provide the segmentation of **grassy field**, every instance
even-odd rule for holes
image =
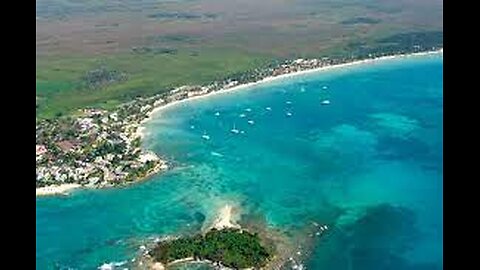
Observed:
[[[443,31],[443,5],[441,0],[426,0],[422,1],[404,0],[267,0],[261,1],[247,0],[235,1],[213,0],[143,0],[103,1],[93,0],[81,2],[71,0],[37,0],[37,48],[36,81],[37,117],[46,118],[69,113],[78,108],[93,106],[108,109],[135,96],[158,93],[175,86],[204,83],[257,67],[276,59],[344,54],[354,51],[356,45],[375,47],[378,43],[401,34],[416,32]],[[93,72],[102,68],[113,74],[124,74],[125,80],[104,82],[98,87],[88,87],[86,77]]]
[[[109,109],[118,104],[129,100],[137,96],[144,96],[159,93],[168,89],[186,84],[193,84],[206,83],[233,74],[260,66],[267,62],[268,57],[218,50],[204,52],[193,55],[185,52],[180,52],[175,55],[146,53],[141,55],[125,54],[120,54],[105,56],[99,58],[73,57],[61,57],[37,62],[37,116],[41,118],[54,116],[61,113],[65,114],[75,109],[89,106]],[[83,77],[87,72],[101,66],[113,70],[117,70],[127,74],[127,80],[120,82],[114,82],[99,88],[90,89],[84,86]]]

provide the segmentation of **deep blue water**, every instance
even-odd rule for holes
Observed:
[[[37,198],[37,269],[53,269],[57,266],[78,269],[93,269],[105,262],[131,259],[143,240],[153,236],[197,231],[214,217],[220,207],[227,203],[237,206],[245,218],[251,214],[264,220],[269,227],[289,232],[299,231],[313,221],[330,225],[328,233],[316,239],[310,256],[302,258],[307,269],[443,269],[443,263],[443,183],[443,131],[442,54],[387,60],[278,80],[246,90],[183,103],[160,112],[147,125],[148,133],[144,143],[146,147],[166,156],[177,166],[167,173],[129,187],[119,189],[78,191],[67,197]],[[233,126],[244,133],[234,134],[230,132]],[[202,134],[209,134],[210,140],[201,139]],[[328,98],[330,105],[320,104]]]

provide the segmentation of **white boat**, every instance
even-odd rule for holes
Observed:
[[[245,111],[250,112],[252,111],[251,108],[246,108]]]
[[[252,125],[255,123],[254,120],[248,120],[247,122]]]
[[[267,107],[265,108],[267,111],[271,111],[272,110],[271,107]]]
[[[242,131],[239,132],[242,134],[244,134],[246,132],[242,130]]]
[[[330,103],[330,101],[328,100],[324,100],[320,103],[323,105],[329,105]]]
[[[223,154],[217,152],[211,151],[211,154],[212,156],[223,157]]]
[[[201,137],[206,140],[209,140],[210,138],[210,136],[205,133],[207,132],[204,132],[204,133]]]
[[[289,105],[293,103],[290,101],[286,101],[286,105],[287,104]]]
[[[300,90],[300,92],[305,92],[305,88],[302,86]]]
[[[121,266],[125,265],[128,262],[124,261],[121,261],[123,262],[117,262],[105,263],[103,264],[99,267],[96,269],[103,270],[111,270],[116,269]]]
[[[237,129],[236,128],[234,123],[232,130],[231,128],[231,132],[235,134],[237,134],[241,132]]]
[[[329,86],[323,86],[322,89],[326,90],[328,87]]]
[[[239,115],[240,118],[242,118],[246,117],[246,115],[242,113],[242,114]]]
[[[193,125],[190,126],[191,129],[195,129],[195,126]]]
[[[216,111],[215,116],[219,116],[220,114],[221,113],[217,112]]]
[[[292,116],[293,114],[291,112],[287,112],[286,115],[288,117]]]

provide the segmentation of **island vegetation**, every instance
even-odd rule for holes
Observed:
[[[260,239],[257,234],[253,234],[241,229],[226,228],[221,230],[213,229],[209,231],[204,235],[199,234],[189,237],[184,237],[169,241],[159,242],[150,252],[150,256],[165,265],[182,259],[203,260],[207,260],[212,263],[236,269],[253,268],[257,269],[266,265],[268,261],[274,254],[263,246]]]

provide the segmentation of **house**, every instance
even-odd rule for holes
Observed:
[[[89,129],[90,129],[96,125],[93,122],[94,119],[90,118],[81,118],[77,120],[79,125],[80,125],[80,130],[85,131]]]
[[[43,145],[36,145],[36,155],[39,156],[37,155],[42,155],[47,152],[47,148]]]

